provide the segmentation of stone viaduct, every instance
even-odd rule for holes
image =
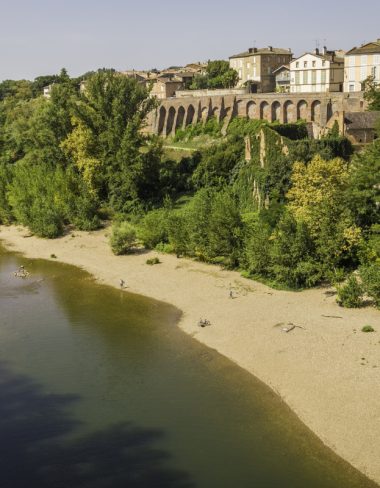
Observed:
[[[188,96],[182,96],[162,100],[155,112],[151,114],[148,124],[148,130],[164,137],[174,135],[176,130],[201,122],[205,123],[209,118],[214,117],[226,128],[233,117],[242,117],[250,119],[266,120],[270,122],[291,123],[301,119],[314,123],[321,127],[325,126],[329,119],[337,112],[345,111],[356,112],[364,111],[365,103],[361,93],[323,93],[281,94],[277,93],[259,94],[236,94],[232,93],[202,96],[192,96],[190,91]]]

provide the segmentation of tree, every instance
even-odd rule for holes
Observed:
[[[357,225],[366,229],[375,224],[380,224],[380,214],[379,210],[380,200],[380,140],[376,140],[373,144],[368,146],[365,151],[355,155],[350,166],[349,177],[349,183],[346,196],[349,205],[355,218]]]
[[[376,82],[374,76],[370,76],[363,82],[364,90],[364,97],[368,104],[368,109],[372,111],[380,111],[380,83]]]
[[[327,272],[340,265],[353,265],[356,259],[355,254],[361,242],[361,230],[355,224],[352,214],[347,206],[346,193],[349,182],[349,174],[347,164],[344,160],[337,158],[329,161],[323,160],[320,156],[316,156],[308,165],[301,163],[294,163],[292,178],[292,186],[287,195],[290,210],[294,215],[297,221],[305,222],[316,245],[316,254]]]
[[[209,61],[204,75],[199,75],[195,77],[191,86],[190,89],[203,89],[208,88],[212,89],[223,88],[233,88],[237,84],[239,77],[237,72],[229,66],[229,62],[224,60],[217,60],[213,61]]]
[[[132,79],[110,71],[100,71],[87,80],[86,87],[74,109],[76,132],[65,143],[78,167],[87,175],[93,187],[95,183],[94,172],[100,169],[101,175],[96,189],[101,197],[110,201],[113,208],[118,211],[126,212],[150,198],[152,194],[146,195],[147,183],[151,190],[157,181],[159,171],[156,166],[160,164],[160,150],[156,144],[148,144],[150,138],[141,132],[147,115],[156,105],[155,99],[149,97],[147,89]]]

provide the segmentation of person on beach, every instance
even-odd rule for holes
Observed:
[[[122,279],[120,279],[120,287],[122,290],[125,286],[125,281]]]

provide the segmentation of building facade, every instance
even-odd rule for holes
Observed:
[[[276,92],[279,93],[289,93],[290,91],[290,66],[288,65],[283,65],[275,70],[273,73],[275,77]]]
[[[294,60],[290,64],[290,93],[335,92],[342,92],[344,79],[344,59],[341,52],[328,51],[325,47],[321,53],[317,48],[313,53],[306,53]]]
[[[249,48],[248,51],[229,57],[230,67],[234,69],[238,72],[239,78],[238,86],[249,85],[251,93],[266,93],[275,91],[276,85],[274,71],[281,66],[289,63],[292,58],[292,53],[290,49],[275,48],[271,46],[265,48]]]
[[[376,39],[378,40],[365,44],[358,48],[354,48],[347,52],[345,56],[344,79],[344,90],[347,92],[358,92],[363,90],[363,82],[370,76],[374,78],[375,82],[380,83],[380,39]]]

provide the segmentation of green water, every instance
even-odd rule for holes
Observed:
[[[0,250],[0,488],[7,488],[122,488],[191,488],[365,488],[376,486],[322,445],[318,440],[269,389],[218,353],[199,344],[176,327],[180,312],[169,306],[94,283],[88,275],[78,269],[41,260],[27,260]],[[28,279],[15,278],[12,273],[22,263],[31,273]]]

